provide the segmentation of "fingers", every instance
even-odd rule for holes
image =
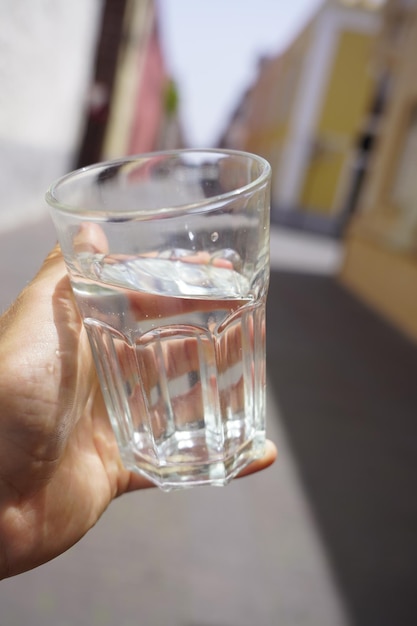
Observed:
[[[130,472],[129,478],[124,491],[119,493],[118,495],[122,495],[124,493],[128,493],[134,491],[151,488],[155,488],[157,486],[148,479],[141,475],[135,472]]]
[[[252,349],[254,328],[251,314],[247,315],[243,312],[239,317],[231,321],[229,326],[216,333],[216,339],[214,343],[207,333],[196,334],[196,327],[192,329],[194,336],[190,335],[188,329],[181,329],[175,334],[170,330],[164,335],[163,331],[153,335],[148,343],[144,343],[142,337],[133,348],[126,347],[126,350],[134,350],[137,358],[140,363],[144,381],[147,387],[151,388],[157,383],[160,376],[161,368],[163,368],[169,381],[197,371],[199,371],[201,358],[209,367],[215,367],[217,373],[221,374],[228,370],[241,361],[245,347],[243,343],[243,333],[248,344],[245,349]],[[229,310],[223,312],[225,318],[229,317]],[[135,362],[130,359],[129,363]]]
[[[209,313],[221,309],[227,309],[229,314],[231,314],[246,302],[243,300],[210,300],[186,298],[172,298],[151,293],[139,292],[125,290],[125,294],[129,301],[130,308],[133,313],[134,317],[138,322],[153,318],[160,319],[176,317],[191,312],[198,312]]]
[[[154,294],[125,289],[124,291],[134,318],[137,322],[153,318],[161,319],[175,316],[194,311],[203,311],[208,313],[215,310],[224,305],[223,301],[211,301],[211,302],[177,298],[168,298]],[[73,241],[74,254],[86,253],[109,255],[102,261],[110,265],[134,260],[132,255],[120,254],[109,254],[109,246],[107,238],[101,226],[95,223],[85,222],[80,227]],[[194,265],[210,265],[225,269],[233,269],[233,264],[229,259],[212,256],[208,251],[200,251],[188,254],[186,250],[180,252],[175,256],[177,251],[173,250],[169,258],[173,263],[177,262]],[[160,258],[165,258],[156,251],[138,255],[143,258],[155,258],[156,264]],[[230,308],[230,313],[241,305],[241,302],[236,301]]]
[[[256,473],[265,469],[272,465],[275,461],[277,457],[277,450],[275,444],[271,441],[267,439],[265,449],[265,453],[263,457],[255,460],[246,467],[237,477],[240,478],[251,474]]]
[[[81,224],[78,232],[74,238],[73,243],[74,251],[76,254],[85,252],[105,254],[108,252],[108,240],[102,228],[97,224],[89,222],[85,222]]]

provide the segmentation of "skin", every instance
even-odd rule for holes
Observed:
[[[37,276],[24,290],[13,305],[0,319],[0,579],[15,575],[40,565],[57,556],[72,546],[94,525],[113,499],[128,492],[153,486],[146,479],[125,469],[121,462],[95,374],[87,338],[76,308],[60,250],[57,246],[47,258]],[[246,475],[267,468],[276,459],[276,448],[268,441],[265,457],[252,463],[241,475]]]

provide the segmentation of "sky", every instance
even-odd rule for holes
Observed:
[[[245,90],[255,80],[258,61],[261,56],[278,54],[300,29],[323,0],[157,0],[162,43],[168,70],[178,86],[180,98],[180,114],[187,144],[191,147],[211,147],[215,145]]]

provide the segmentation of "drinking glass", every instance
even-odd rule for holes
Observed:
[[[135,156],[98,164],[70,173],[51,185],[46,196],[67,267],[75,298],[86,329],[104,399],[124,466],[145,476],[164,490],[201,484],[224,485],[265,450],[265,308],[269,277],[269,225],[270,165],[261,157],[243,152],[219,150],[180,150]]]

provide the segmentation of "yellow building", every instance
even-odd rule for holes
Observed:
[[[346,239],[346,255],[341,277],[344,283],[411,337],[417,341],[417,77],[415,61],[417,57],[417,0],[388,0],[384,12],[384,22],[378,45],[378,70],[386,92],[386,105],[379,122],[376,145],[357,212],[352,220]]]
[[[373,98],[375,86],[375,73],[373,63],[375,44],[380,25],[379,2],[375,0],[328,0],[285,52],[275,58],[264,60],[260,66],[259,77],[238,110],[223,140],[223,144],[260,153],[270,161],[273,169],[272,203],[276,214],[290,218],[292,213],[316,216],[330,223],[337,223],[349,208],[346,204],[354,173],[358,151],[357,146],[365,118]]]

